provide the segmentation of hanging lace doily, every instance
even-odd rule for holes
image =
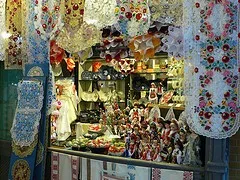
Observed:
[[[150,26],[150,13],[147,0],[130,0],[132,1],[126,0],[117,0],[117,5],[115,9],[115,14],[117,18],[118,22],[115,26],[118,30],[122,32],[123,35],[129,36],[131,37],[143,35],[147,32]]]
[[[5,32],[6,34],[5,21],[5,8],[6,0],[0,0],[0,34],[1,32],[0,37],[0,61],[4,61],[5,59],[5,38],[3,36]]]
[[[236,133],[240,125],[239,114],[239,66],[238,62],[239,46],[239,36],[238,38],[239,26],[238,17],[239,7],[238,2],[232,0],[212,1],[208,0],[200,1],[192,0],[184,2],[185,15],[184,16],[184,40],[185,62],[185,85],[186,107],[187,121],[189,125],[196,133],[213,138],[220,139],[229,137]]]
[[[22,26],[24,26],[25,18],[23,15],[24,11],[24,2],[20,1],[6,1],[7,10],[6,11],[6,22],[5,26],[8,33],[6,34],[8,37],[6,47],[6,53],[5,68],[10,69],[21,69],[24,62],[24,57],[22,53],[23,38],[22,35]]]
[[[117,21],[117,19],[115,15],[114,16],[114,11],[117,4],[116,5],[116,0],[86,0],[85,3],[83,20],[89,24],[93,24],[94,25],[99,29],[101,29],[107,26],[110,26],[116,23]]]
[[[35,12],[35,3],[33,3],[30,1],[26,1],[26,9],[27,11],[26,16],[27,16],[25,28],[26,28],[26,32],[27,50],[27,59],[28,63],[34,63],[38,64],[43,63],[49,63],[49,46],[50,48],[49,41],[47,40],[45,40],[40,37],[35,28],[34,23],[35,16],[37,12]]]
[[[180,26],[182,25],[183,13],[183,0],[149,0],[149,4],[151,15],[151,21],[156,21],[160,22],[164,24],[171,24],[175,25]]]
[[[168,35],[163,38],[162,40],[163,46],[161,48],[162,51],[167,52],[170,57],[173,57],[178,60],[182,58],[183,58],[183,32],[181,27],[168,26]]]
[[[59,31],[63,26],[62,18],[61,16],[63,13],[65,8],[64,5],[64,0],[51,0],[47,1],[43,0],[39,0],[35,1],[35,6],[34,10],[35,12],[34,23],[36,30],[37,33],[45,40],[51,39],[59,33]]]
[[[152,57],[154,57],[156,50],[160,45],[161,42],[159,38],[154,35],[146,34],[148,35],[138,36],[132,39],[128,45],[128,46],[133,53],[134,54],[134,58],[138,61],[141,60],[145,60],[145,61]]]
[[[65,50],[71,53],[75,53],[95,45],[96,44],[100,42],[101,38],[101,33],[99,29],[98,29],[93,25],[88,25],[87,23],[83,22],[83,23],[76,33],[72,34],[66,27],[63,28],[61,32],[58,36],[56,40],[56,41],[58,45],[59,46]]]
[[[18,83],[18,104],[16,110],[16,111],[11,130],[11,135],[14,143],[17,145],[21,147],[25,146],[29,146],[33,143],[35,135],[38,133],[38,128],[41,117],[41,110],[43,105],[43,101],[44,95],[42,82],[33,80],[25,80]]]

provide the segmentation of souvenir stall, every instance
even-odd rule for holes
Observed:
[[[23,68],[25,77],[18,85],[18,103],[11,131],[13,142],[13,154],[11,159],[9,179],[42,179],[45,174],[52,179],[128,179],[132,180],[183,179],[223,179],[228,177],[228,138],[237,132],[239,127],[239,104],[238,95],[239,75],[238,54],[239,25],[238,20],[239,4],[233,0],[204,0],[200,2],[192,0],[67,0],[6,1],[6,22],[2,21],[1,31],[6,33],[0,46],[5,53],[0,54],[7,69]],[[17,174],[18,169],[24,169],[25,174]],[[1,7],[5,7],[5,2],[1,2]],[[219,11],[223,18],[219,19]],[[21,128],[21,133],[17,133]]]

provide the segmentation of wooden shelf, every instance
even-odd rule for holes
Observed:
[[[174,104],[170,106],[170,103],[169,105],[165,104],[155,104],[158,105],[161,110],[161,108],[164,109],[170,109],[172,106],[174,110],[178,110],[183,111],[185,110],[185,108],[182,104],[182,106],[178,106],[174,105]],[[149,107],[153,107],[156,105],[154,104],[150,104]]]
[[[84,81],[82,82],[87,81],[124,81],[126,79],[121,79],[111,80],[113,79],[107,80],[85,80],[81,79],[78,81]]]

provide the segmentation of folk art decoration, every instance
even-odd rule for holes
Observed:
[[[4,41],[1,42],[4,43],[4,48],[6,52],[6,56],[5,67],[7,69],[21,69],[23,64],[24,59],[23,58],[23,35],[23,31],[22,27],[25,23],[24,24],[25,19],[24,14],[24,1],[20,0],[18,1],[6,1],[6,9],[7,7],[6,16],[5,25],[4,25],[6,28],[4,32],[6,37],[6,42]]]
[[[239,52],[239,2],[234,0],[215,0],[217,1],[205,0],[201,1],[195,0],[184,1],[184,31],[185,71],[185,85],[186,107],[186,113],[188,116],[188,125],[197,133],[209,137],[219,139],[230,137],[238,131],[240,123],[239,118],[239,70],[240,72],[238,56]]]

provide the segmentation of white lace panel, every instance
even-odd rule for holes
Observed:
[[[6,33],[5,24],[5,6],[6,0],[0,0],[0,61],[4,61],[5,59],[5,40],[3,35]]]
[[[239,114],[239,63],[238,59],[239,43],[239,13],[239,6],[237,1],[233,0],[224,0],[220,1],[204,0],[200,1],[194,0],[184,0],[184,41],[185,63],[185,86],[186,106],[187,122],[192,129],[197,133],[212,138],[220,139],[229,137],[236,133],[240,125]]]
[[[33,80],[25,80],[18,83],[18,102],[13,123],[11,130],[11,135],[13,140],[15,144],[21,146],[21,147],[25,146],[29,146],[33,143],[35,135],[38,133],[38,127],[40,122],[41,116],[41,111],[43,104],[44,93],[43,90],[43,85],[41,81]]]
[[[85,3],[83,20],[89,24],[94,24],[98,29],[102,29],[103,27],[110,26],[116,23],[117,21],[117,19],[114,14],[114,11],[117,4],[116,5],[116,0],[86,0]]]

